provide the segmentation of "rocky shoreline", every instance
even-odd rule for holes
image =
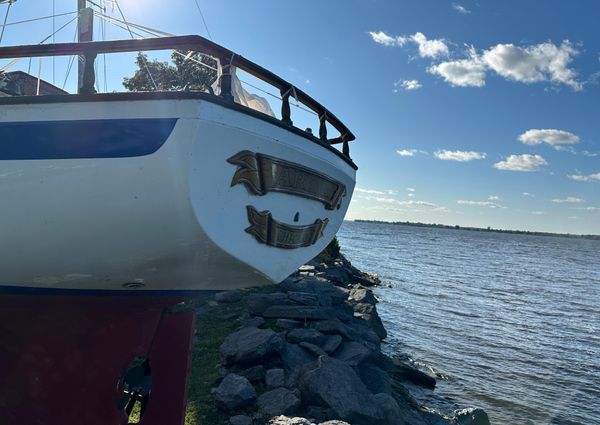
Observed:
[[[306,425],[319,424],[446,425],[489,425],[487,414],[479,409],[465,409],[446,416],[418,404],[402,384],[408,383],[434,389],[436,382],[435,377],[417,368],[405,357],[392,358],[382,353],[381,344],[387,333],[377,313],[377,298],[369,288],[380,283],[377,276],[357,270],[340,253],[333,257],[321,254],[283,282],[263,291],[234,291],[217,293],[213,301],[198,309],[199,321],[198,338],[202,338],[202,317],[209,317],[222,308],[236,305],[235,313],[228,314],[236,325],[223,339],[218,349],[218,375],[207,401],[223,414],[231,425],[286,424]]]

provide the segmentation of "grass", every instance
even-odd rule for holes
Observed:
[[[217,409],[211,391],[217,384],[220,377],[218,371],[219,359],[219,348],[226,336],[233,332],[240,324],[235,320],[247,309],[243,300],[235,303],[220,304],[197,318],[196,325],[197,340],[194,345],[192,353],[191,370],[189,381],[188,402],[185,425],[217,425],[228,424],[229,418],[233,413],[225,413]],[[197,309],[206,309],[213,297],[198,297],[188,303],[187,307]],[[276,287],[269,287],[246,290],[244,294],[257,293],[266,293],[275,291]]]

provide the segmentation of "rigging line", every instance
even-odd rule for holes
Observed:
[[[12,60],[12,61],[0,68],[0,73],[3,72],[11,67],[15,64],[19,62],[19,61],[24,58],[17,58]],[[54,32],[56,33],[60,32],[60,31],[73,22],[77,19],[77,16],[76,16],[58,29]],[[37,44],[43,44],[55,34],[51,34],[40,42]]]
[[[177,50],[173,50],[174,53],[185,58],[197,64],[214,71],[218,73],[218,69],[211,66],[202,62],[181,52]],[[98,14],[99,17],[112,24],[122,29],[127,29],[122,26],[116,23],[117,22],[122,22],[109,16],[101,15],[103,14]],[[132,31],[134,35],[143,38],[147,38],[142,34]],[[154,34],[148,30],[142,29],[142,31],[146,32],[151,35],[156,36],[161,34]],[[213,58],[209,55],[202,54],[203,56],[207,56]],[[137,25],[129,23],[134,27]],[[111,19],[116,22],[111,22],[110,19]]]
[[[200,7],[198,0],[194,0],[196,6],[199,12],[205,28],[207,33],[210,40],[212,40],[212,37],[207,25],[204,15]]]
[[[10,2],[9,1],[8,6],[5,16],[4,21],[0,35],[0,44],[1,44],[5,30],[6,26],[6,23],[9,15],[10,9],[11,11],[12,2]]]
[[[158,87],[150,71],[146,60],[144,56],[142,54],[142,59],[144,63],[144,67],[145,67],[149,77],[156,91],[157,89],[158,91]],[[119,3],[118,0],[115,0],[115,3],[123,21],[124,21],[130,33],[132,39],[134,38],[133,34],[129,26],[123,13]]]
[[[52,41],[54,45],[55,42],[56,20],[56,15],[55,17],[56,11],[56,0],[53,0],[52,7],[52,22],[53,36]],[[56,69],[56,58],[57,57],[53,56],[53,85],[57,84],[56,83],[55,81]]]
[[[65,77],[64,84],[63,82],[62,89],[64,90],[68,80],[74,61],[77,56],[75,55],[71,55],[69,61],[69,63],[66,76]],[[77,38],[78,32],[78,28],[76,25],[75,29],[75,33],[73,38],[73,42],[75,42]]]
[[[21,24],[33,22],[46,19],[50,19],[53,18],[53,15],[50,15],[42,17],[26,20],[18,21],[7,23],[3,25],[2,24],[2,28]],[[76,11],[74,12],[70,12],[54,15],[54,17],[60,17],[79,13]]]
[[[95,11],[96,16],[115,21],[125,24],[148,33],[148,34],[166,36],[170,37],[175,35],[173,34],[162,31],[131,22],[119,20],[120,19]]]

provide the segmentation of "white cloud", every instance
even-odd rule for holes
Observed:
[[[391,36],[382,31],[377,32],[369,32],[369,34],[373,40],[377,43],[382,44],[388,46],[397,46],[401,47],[406,43],[407,39],[401,36]]]
[[[394,83],[394,88],[395,86],[394,92],[398,92],[400,88],[401,89],[408,90],[408,91],[412,90],[416,90],[422,88],[422,84],[417,80],[400,80]]]
[[[580,139],[578,136],[570,132],[556,129],[531,129],[519,135],[518,140],[527,145],[538,145],[544,143],[546,143],[558,150],[563,145],[579,144]]]
[[[526,47],[521,47],[510,44],[499,44],[484,52],[482,57],[487,66],[498,74],[507,79],[525,83],[548,81],[565,84],[576,90],[582,90],[582,84],[576,80],[577,74],[573,69],[569,68],[569,64],[579,52],[573,47],[569,41],[565,39],[559,47],[551,42],[543,43]]]
[[[585,200],[581,198],[569,196],[569,197],[562,199],[553,199],[552,202],[557,203],[581,203],[585,202]]]
[[[368,197],[365,199],[372,201],[388,204],[392,204],[397,206],[404,207],[422,206],[431,207],[438,207],[438,205],[434,203],[426,201],[414,200],[399,200],[394,198],[378,197]]]
[[[422,32],[417,32],[409,37],[410,39],[418,45],[419,55],[424,58],[427,57],[432,58],[436,58],[442,56],[447,56],[449,52],[448,47],[442,39],[435,39],[429,40]]]
[[[547,213],[543,211],[532,211],[531,214],[536,215],[544,215]]]
[[[382,31],[377,32],[368,32],[372,39],[372,40],[379,44],[395,47],[403,47],[409,40],[416,44],[418,48],[419,56],[424,58],[426,57],[435,59],[441,56],[447,56],[449,52],[448,46],[446,44],[443,39],[428,39],[423,33],[419,32],[409,36],[392,36]]]
[[[498,208],[506,208],[506,207],[494,202],[486,201],[461,200],[457,200],[457,203],[463,205],[479,206],[491,208],[493,209]]]
[[[461,162],[484,159],[487,155],[484,153],[477,152],[471,151],[461,151],[457,150],[455,151],[445,150],[435,151],[434,156],[441,160],[449,160]]]
[[[522,195],[525,197],[535,197],[535,195],[527,192],[523,192]]]
[[[479,53],[471,46],[468,50],[468,58],[457,60],[442,62],[428,68],[429,72],[443,77],[445,81],[453,86],[468,87],[484,87],[487,72],[492,71],[508,80],[524,83],[547,82],[566,85],[577,91],[583,89],[583,84],[577,80],[577,72],[569,67],[573,59],[579,52],[567,39],[559,45],[547,42],[525,47],[516,46],[512,44],[498,44]]]
[[[488,197],[488,201],[499,201],[500,199],[500,197],[495,195],[491,195]]]
[[[594,157],[598,156],[598,153],[592,152],[585,150],[584,149],[581,153],[585,156],[590,157]]]
[[[387,193],[388,192],[378,191],[378,190],[359,188],[357,186],[355,189],[356,192],[370,194],[382,195],[386,195]]]
[[[396,153],[402,157],[412,157],[419,152],[415,149],[403,149],[401,150],[396,150]]]
[[[485,85],[486,67],[473,48],[469,49],[470,58],[466,59],[442,62],[436,65],[433,65],[428,68],[429,73],[441,76],[448,83],[453,86],[466,87],[482,87]]]
[[[575,181],[586,182],[596,181],[600,181],[600,172],[596,173],[587,175],[568,175],[568,178]]]
[[[409,187],[405,189],[409,192],[415,192],[415,189],[410,187]]]
[[[494,168],[501,170],[522,171],[527,172],[534,171],[538,170],[540,166],[548,165],[547,161],[539,155],[529,155],[531,154],[515,155],[514,154],[507,157],[506,160],[494,164]]]
[[[452,8],[459,13],[464,15],[469,14],[472,12],[463,6],[457,3],[452,3]]]

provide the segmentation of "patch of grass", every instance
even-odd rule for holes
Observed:
[[[186,307],[204,311],[208,306],[209,311],[198,316],[196,323],[196,330],[197,340],[194,345],[192,353],[191,369],[189,381],[188,401],[185,425],[217,425],[228,424],[229,417],[234,414],[239,414],[244,412],[231,412],[225,413],[217,409],[211,389],[216,386],[220,378],[217,368],[220,360],[219,353],[219,348],[225,338],[237,328],[240,324],[235,320],[247,309],[244,300],[235,303],[223,304],[210,308],[208,303],[214,299],[210,297],[199,297],[187,302]],[[252,293],[267,293],[276,291],[275,285],[267,287],[252,289],[243,291],[245,295]]]

